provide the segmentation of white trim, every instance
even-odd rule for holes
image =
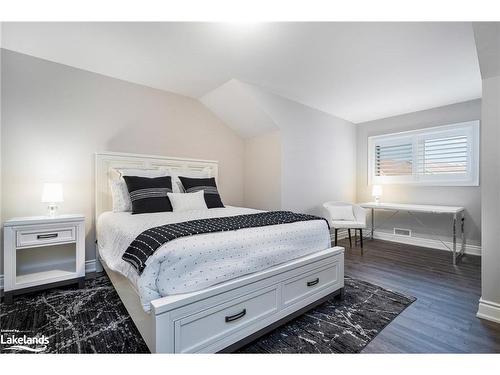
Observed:
[[[411,237],[396,235],[389,233],[375,230],[374,234],[374,238],[388,241],[402,243],[417,246],[432,248],[440,250],[450,251],[453,245],[452,242],[444,241],[444,245],[441,241],[434,239],[418,237]],[[465,254],[481,256],[481,246],[466,244],[465,249]],[[369,227],[366,231],[367,234],[371,233]],[[461,246],[457,243],[457,247]]]
[[[495,302],[484,300],[481,296],[479,303],[478,311],[476,315],[479,318],[488,320],[493,322],[500,323],[500,304]]]

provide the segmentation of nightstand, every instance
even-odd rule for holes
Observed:
[[[43,216],[8,219],[4,224],[4,299],[5,303],[11,303],[14,295],[71,283],[78,282],[80,288],[84,286],[85,268],[85,217],[81,215],[60,215],[53,217]]]

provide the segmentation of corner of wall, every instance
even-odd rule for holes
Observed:
[[[275,130],[250,138],[245,139],[244,154],[244,202],[246,207],[268,210],[277,210],[281,209],[281,160],[282,156],[281,143],[281,135],[279,130]]]

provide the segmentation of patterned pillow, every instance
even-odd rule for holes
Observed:
[[[171,176],[151,178],[134,176],[123,176],[126,183],[132,205],[132,214],[137,214],[159,212],[172,211],[172,207],[167,195],[167,193],[172,192]]]
[[[180,169],[168,168],[166,169],[167,175],[172,176],[172,185],[174,193],[184,193],[185,191],[181,182],[179,179],[179,176],[183,176],[193,178],[210,178],[210,169],[211,168],[207,167],[201,170]],[[152,177],[154,176],[149,176]]]
[[[204,197],[208,208],[215,208],[224,207],[216,185],[215,178],[193,178],[178,176],[186,192],[190,193],[202,190],[204,191]]]

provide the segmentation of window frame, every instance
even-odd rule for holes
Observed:
[[[429,186],[479,186],[479,167],[480,120],[469,121],[402,132],[382,134],[368,137],[368,185],[379,184],[395,184]],[[457,135],[463,135],[467,136],[468,147],[467,148],[467,173],[456,175],[426,175],[417,173],[420,165],[418,162],[419,154],[419,148],[425,140],[447,137],[451,137]],[[375,176],[376,170],[375,165],[376,161],[375,152],[376,145],[388,146],[401,143],[403,142],[412,144],[412,175],[390,176]]]

